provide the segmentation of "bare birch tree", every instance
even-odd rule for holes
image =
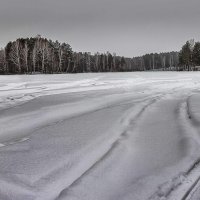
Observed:
[[[10,55],[10,58],[11,62],[15,64],[16,65],[18,69],[18,73],[21,73],[22,72],[21,63],[21,53],[22,49],[20,44],[20,40],[16,40],[16,41],[12,43],[11,51],[9,57]]]
[[[6,67],[6,58],[5,49],[0,49],[0,72],[5,73],[7,72]]]
[[[29,50],[28,45],[26,40],[23,50],[22,48],[22,58],[25,64],[26,73],[27,72],[29,72],[28,62]]]

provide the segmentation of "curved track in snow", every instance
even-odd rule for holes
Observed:
[[[159,73],[120,73],[68,75],[4,76],[0,77],[0,195],[0,199],[5,200],[119,200],[141,200],[145,199],[154,200],[195,200],[200,198],[200,109],[200,73],[173,73],[169,72]]]

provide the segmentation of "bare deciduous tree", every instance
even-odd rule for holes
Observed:
[[[26,72],[29,72],[28,63],[28,58],[29,50],[28,45],[26,40],[23,50],[22,48],[22,58],[25,64]]]
[[[10,54],[10,58],[11,62],[12,62],[16,65],[18,69],[18,73],[21,73],[22,71],[21,64],[21,60],[22,48],[20,44],[20,40],[19,39],[17,40],[14,42],[13,41]]]

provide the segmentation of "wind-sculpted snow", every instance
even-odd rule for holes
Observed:
[[[159,200],[168,199],[173,200],[196,199],[200,198],[200,127],[200,73],[153,72],[155,73],[117,73],[83,74],[66,75],[0,76],[0,200],[131,200]]]

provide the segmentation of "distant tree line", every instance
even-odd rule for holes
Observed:
[[[177,70],[178,64],[179,64],[178,59],[178,52],[169,52],[167,53],[153,53],[144,55],[140,57],[136,57],[132,58],[133,66],[135,70],[139,71],[154,70],[158,71],[159,70]]]
[[[165,70],[194,70],[194,65],[200,65],[200,43],[198,42],[194,44],[190,40],[185,44],[180,52],[158,53],[160,54],[154,53],[148,54],[138,57],[129,58],[118,56],[114,53],[98,53],[92,54],[88,52],[73,52],[71,46],[66,43],[60,43],[56,41],[49,40],[39,35],[33,38],[20,38],[7,44],[5,48],[0,50],[0,74],[22,74],[45,73],[71,73],[94,72],[119,72],[128,71]]]
[[[27,39],[21,38],[16,40],[16,41],[8,43],[5,48],[0,50],[0,73],[9,74],[13,74],[20,73],[18,74],[27,73],[62,73],[68,71],[71,66],[72,49],[69,44],[63,43],[61,44],[57,41],[54,42],[45,38],[40,38],[42,37],[38,36],[34,38],[25,38]]]

